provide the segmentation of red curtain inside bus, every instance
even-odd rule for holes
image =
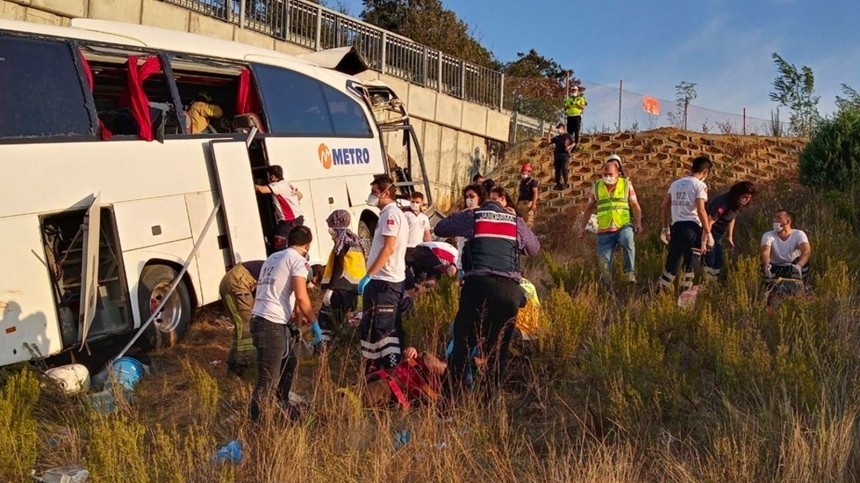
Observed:
[[[92,71],[87,60],[84,56],[83,53],[79,52],[79,56],[82,64],[83,69],[87,79],[90,90],[93,92],[94,88],[94,80],[93,76]],[[112,133],[108,130],[101,119],[98,119],[99,129],[99,133],[102,140],[107,140],[112,137]]]
[[[161,60],[156,56],[150,56],[140,65],[138,65],[138,56],[129,56],[128,61],[128,68],[127,89],[124,94],[127,98],[128,106],[138,125],[139,133],[139,138],[148,141],[152,141],[154,137],[153,134],[149,102],[143,87],[145,80],[162,69]]]
[[[259,119],[261,111],[261,106],[251,72],[247,69],[242,69],[239,78],[239,82],[236,103],[236,115],[249,114],[255,114]]]

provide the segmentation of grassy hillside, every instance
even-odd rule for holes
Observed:
[[[34,369],[5,370],[0,377],[0,481],[27,481],[30,470],[81,462],[92,472],[92,481],[464,481],[856,481],[860,476],[857,417],[860,406],[860,328],[856,325],[860,258],[856,205],[844,195],[811,192],[788,184],[772,185],[737,222],[738,249],[729,256],[723,280],[704,286],[693,311],[679,310],[674,297],[652,293],[665,254],[657,239],[657,196],[640,189],[648,233],[637,239],[639,284],[608,293],[596,284],[594,239],[580,241],[571,235],[570,218],[559,214],[546,237],[544,256],[526,261],[526,275],[538,284],[542,297],[544,330],[532,358],[517,361],[514,380],[503,396],[485,408],[470,402],[445,419],[426,407],[412,412],[357,410],[335,390],[356,383],[356,343],[302,368],[297,391],[311,398],[309,415],[300,424],[288,425],[271,418],[254,428],[245,419],[252,381],[227,375],[224,362],[230,332],[215,309],[202,314],[179,349],[150,356],[152,371],[115,415],[100,415],[89,408],[85,397],[66,397],[41,384]],[[772,314],[766,311],[757,271],[757,244],[777,205],[797,210],[797,226],[808,232],[813,248],[813,298],[787,302]],[[456,288],[445,284],[436,293],[420,299],[407,328],[420,348],[439,350],[457,305]],[[243,441],[245,458],[238,466],[212,463],[216,448],[235,437]],[[407,429],[412,441],[395,450],[394,438]]]

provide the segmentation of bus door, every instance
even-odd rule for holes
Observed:
[[[81,350],[84,348],[90,328],[96,313],[98,297],[99,254],[100,250],[101,228],[101,214],[99,194],[96,194],[90,206],[87,210],[82,227],[82,237],[83,241],[82,252],[81,284],[80,295],[80,310],[79,315]]]
[[[255,260],[262,260],[266,258],[266,250],[263,232],[259,219],[256,215],[258,208],[247,147],[245,141],[233,141],[223,140],[210,143],[219,196],[222,202],[221,210],[223,214],[233,263],[237,263]]]

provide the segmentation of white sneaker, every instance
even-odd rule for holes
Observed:
[[[637,282],[636,275],[635,277],[635,272],[628,272],[626,275],[626,281],[631,284],[633,284]]]

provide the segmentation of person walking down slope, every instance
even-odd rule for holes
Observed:
[[[519,193],[517,201],[517,207],[526,224],[530,228],[533,226],[536,213],[536,209],[539,193],[539,181],[532,177],[532,167],[530,163],[525,163],[521,169],[521,180],[519,184]]]
[[[728,192],[721,194],[716,197],[707,204],[707,211],[711,228],[711,234],[715,245],[706,253],[704,270],[706,274],[715,278],[719,276],[724,262],[724,254],[723,241],[724,237],[729,250],[734,248],[733,234],[736,218],[741,210],[745,209],[752,200],[755,194],[754,184],[748,181],[742,181],[731,186]]]
[[[567,93],[564,103],[564,107],[567,118],[567,132],[573,135],[574,139],[574,144],[572,149],[577,149],[579,145],[582,122],[582,115],[587,105],[587,101],[583,93],[584,89],[578,85],[574,85],[571,92]]]
[[[607,157],[602,176],[595,184],[589,195],[589,201],[579,231],[579,239],[583,238],[588,222],[596,209],[597,223],[598,253],[601,266],[601,276],[610,287],[612,284],[612,271],[614,254],[617,246],[621,247],[624,258],[624,270],[626,281],[635,284],[635,247],[634,234],[642,233],[641,208],[631,181],[626,177],[621,176],[621,158],[614,154]]]
[[[710,233],[710,226],[705,206],[708,198],[705,181],[713,164],[706,156],[694,158],[690,173],[686,176],[675,180],[671,185],[661,205],[661,216],[664,222],[661,238],[669,238],[669,248],[664,271],[659,281],[659,290],[669,290],[677,275],[679,261],[683,259],[684,277],[679,286],[682,292],[693,288],[694,272],[700,261],[701,256],[706,250]]]
[[[556,127],[557,131],[557,135],[550,138],[550,142],[553,146],[553,155],[555,175],[555,190],[561,190],[568,187],[568,180],[570,160],[570,153],[574,146],[574,139],[567,131],[563,123],[559,123]]]

